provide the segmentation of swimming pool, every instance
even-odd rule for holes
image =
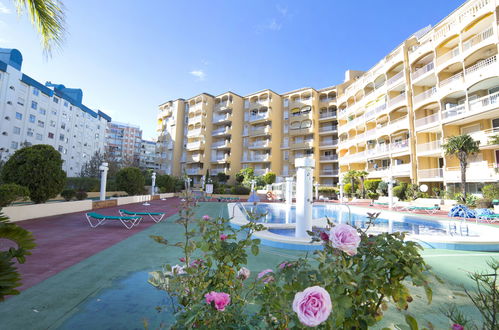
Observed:
[[[368,234],[378,234],[384,232],[408,232],[407,238],[419,242],[424,248],[439,248],[457,250],[484,251],[499,251],[499,228],[477,224],[450,218],[446,219],[433,216],[426,216],[382,210],[380,215],[373,225],[369,227]],[[255,205],[249,203],[243,204],[239,203],[232,206],[233,215],[232,225],[239,226],[248,222],[246,212],[251,212],[262,215],[255,221],[265,225],[268,230],[254,234],[266,245],[288,249],[305,250],[314,250],[323,248],[319,243],[311,244],[309,238],[295,238],[296,207],[280,203],[259,204]],[[360,228],[366,228],[367,212],[381,211],[363,207],[350,206],[351,214],[344,205],[334,204],[315,204],[312,211],[312,227],[319,228],[327,228],[327,218],[336,223],[347,223]]]

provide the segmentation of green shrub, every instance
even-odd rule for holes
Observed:
[[[378,187],[376,191],[377,192],[382,196],[387,196],[388,194],[388,183],[384,181],[380,181],[378,184]]]
[[[378,199],[379,195],[379,194],[375,192],[370,191],[367,193],[367,197],[370,199],[374,200]]]
[[[219,172],[216,176],[216,180],[221,183],[225,183],[229,180],[230,176],[225,174],[226,173]]]
[[[235,178],[237,183],[240,184],[244,181],[244,175],[241,173],[236,173]]]
[[[135,195],[143,194],[145,189],[144,187],[145,183],[145,180],[143,175],[139,168],[131,167],[127,167],[129,168],[124,168],[118,171],[116,175],[116,183],[118,189],[127,192],[127,194],[132,196]]]
[[[79,200],[83,200],[87,198],[88,196],[88,194],[84,191],[77,191],[75,194],[76,199]]]
[[[70,177],[72,178],[67,178],[66,183],[66,189],[71,189],[77,191],[81,190],[89,192],[96,192],[100,191],[100,180],[96,178],[86,177]]]
[[[357,185],[354,186],[352,190],[352,186],[351,183],[348,183],[344,185],[344,190],[345,194],[352,195],[353,195],[356,190],[357,192]]]
[[[325,193],[323,194],[332,193],[336,193],[338,192],[338,188],[335,187],[321,186],[318,189],[319,193]]]
[[[171,176],[167,174],[163,174],[165,175],[159,175],[156,179],[156,184],[162,193],[169,193],[174,192],[175,188],[175,182],[174,177]]]
[[[14,183],[26,187],[29,191],[29,197],[35,203],[45,203],[48,199],[56,197],[62,191],[65,186],[66,178],[66,174],[62,169],[63,162],[61,158],[61,154],[51,146],[42,144],[18,149],[9,159],[4,166],[1,174],[3,183]]]
[[[400,199],[398,200],[403,200],[407,199],[406,193],[408,188],[408,187],[407,183],[403,182],[398,185],[393,187],[392,191],[394,196],[398,197]]]
[[[236,185],[232,187],[231,192],[232,194],[237,195],[248,195],[250,192],[250,188],[240,185]]]
[[[74,198],[76,194],[75,190],[71,189],[66,189],[61,192],[61,196],[67,201],[69,201],[73,198]]]
[[[483,198],[492,199],[490,200],[499,199],[499,184],[495,183],[496,184],[491,184],[485,185],[482,189]]]
[[[487,198],[481,198],[476,201],[476,207],[479,208],[491,208],[493,207],[492,202],[492,200]]]
[[[376,192],[381,181],[380,179],[369,179],[364,181],[364,186],[366,191],[369,192]]]
[[[19,199],[26,199],[29,194],[28,189],[22,186],[15,184],[2,184],[0,187],[0,207],[8,206],[13,202]]]
[[[276,179],[276,174],[272,172],[269,172],[263,175],[263,181],[267,184],[269,185],[275,183]]]

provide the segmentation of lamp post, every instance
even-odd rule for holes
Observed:
[[[103,201],[105,200],[106,194],[107,177],[108,169],[108,164],[107,162],[103,162],[99,167],[99,169],[101,172],[101,177],[100,196],[100,200]]]
[[[343,201],[343,196],[344,192],[343,190],[344,186],[343,179],[343,175],[340,175],[339,181],[340,191],[339,190],[340,198],[340,203],[344,202]]]
[[[315,200],[318,201],[319,199],[319,191],[318,189],[320,185],[318,182],[316,182],[314,183],[315,193]]]
[[[291,177],[287,177],[285,180],[285,198],[287,206],[292,204],[292,190],[293,178]]]
[[[297,169],[296,194],[296,222],[295,237],[300,238],[308,238],[309,236],[307,232],[312,230],[312,219],[313,177],[312,172],[315,164],[313,158],[299,158],[295,160],[295,166]]]
[[[156,174],[154,171],[152,174],[152,182],[151,191],[151,195],[154,195],[155,193],[155,188],[156,178]]]

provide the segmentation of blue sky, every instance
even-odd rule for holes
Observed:
[[[26,16],[18,17],[11,0],[0,0],[0,47],[19,49],[23,55],[23,72],[44,83],[48,80],[75,88],[82,88],[84,93],[83,103],[92,108],[101,110],[111,115],[114,120],[141,125],[146,139],[154,137],[158,105],[171,99],[188,98],[203,92],[217,95],[228,90],[244,95],[267,88],[280,93],[303,87],[322,88],[342,82],[346,69],[367,70],[413,33],[429,24],[435,24],[464,2],[460,0],[304,1],[204,1],[63,0],[66,10],[67,34],[63,47],[49,58],[44,57],[38,37]]]

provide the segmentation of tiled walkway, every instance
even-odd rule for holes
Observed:
[[[27,261],[23,264],[18,265],[22,278],[23,285],[17,289],[24,290],[97,253],[151,226],[155,222],[146,216],[139,225],[129,230],[124,227],[120,222],[109,221],[98,227],[92,229],[87,222],[84,212],[74,213],[22,221],[17,223],[22,227],[32,232],[35,238],[37,246],[33,251],[32,255],[27,257]],[[134,211],[166,212],[165,219],[178,211],[177,207],[179,203],[179,198],[171,198],[166,200],[159,200],[151,201],[149,206],[145,206],[140,203],[101,209],[94,211],[101,214],[118,216],[121,208]]]

